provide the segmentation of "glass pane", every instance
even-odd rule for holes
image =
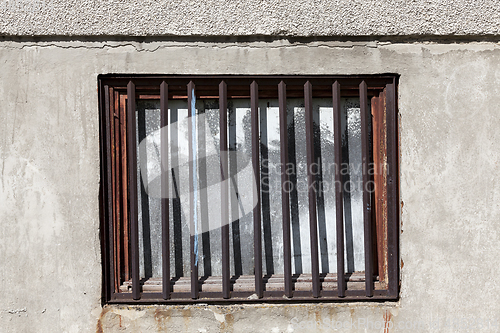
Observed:
[[[195,120],[188,118],[188,108],[186,100],[169,100],[169,161],[170,261],[172,276],[190,276],[190,234],[195,235],[198,246],[199,276],[222,276],[221,264],[220,199],[219,105],[217,99],[197,99]],[[229,182],[230,254],[231,275],[250,275],[254,274],[252,200],[253,180],[250,114],[250,101],[246,99],[228,99]],[[159,100],[139,100],[137,104],[137,123],[140,272],[141,278],[161,277],[161,173],[160,140],[161,136]],[[259,103],[261,151],[262,247],[264,274],[283,274],[283,236],[282,231],[280,137],[278,99],[261,99]],[[364,271],[364,262],[362,204],[361,134],[359,98],[341,98],[343,162],[341,166],[344,183],[345,241],[346,272]],[[319,186],[317,197],[320,267],[320,273],[336,273],[335,201],[334,172],[333,112],[331,99],[313,99],[314,139],[315,153],[317,164],[314,168]],[[287,99],[289,150],[289,178],[292,248],[292,273],[311,273],[305,127],[305,111],[303,99]],[[188,124],[194,120],[196,140],[194,154],[197,170],[195,181],[196,195],[196,207],[190,207],[189,194],[189,146],[194,142],[188,135]],[[196,229],[189,230],[190,209],[196,209],[197,221]]]

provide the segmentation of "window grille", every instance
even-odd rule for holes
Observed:
[[[105,300],[114,303],[237,302],[327,300],[364,300],[397,299],[399,287],[398,250],[398,144],[396,75],[346,76],[223,76],[100,75],[99,79],[101,138],[101,227]],[[350,195],[342,165],[348,169],[355,163],[345,160],[353,153],[344,146],[349,136],[350,116],[358,120],[359,135],[360,201],[357,221],[362,228],[347,230],[347,207],[346,195]],[[263,156],[270,151],[269,136],[278,136],[269,125],[264,134],[264,121],[273,111],[280,138],[271,142],[279,145],[279,161],[275,158],[275,169],[279,174],[280,194],[263,180],[270,177]],[[253,239],[243,244],[252,251],[234,256],[236,243],[234,215],[252,217],[247,224]],[[236,152],[241,148],[237,135],[245,138],[250,184],[235,184],[238,172],[242,172]],[[353,241],[348,241],[347,231],[362,239],[357,254],[364,257],[362,261],[345,260]],[[324,149],[320,135],[332,137],[326,150],[334,170],[329,174],[320,156]],[[278,244],[271,244],[269,214],[280,220]],[[144,220],[153,205],[158,216],[158,230],[147,229]],[[199,175],[210,172],[206,165],[218,165],[218,182],[214,185]],[[204,136],[216,133],[217,155],[208,155]],[[212,269],[200,245],[220,254],[214,262],[219,268]],[[333,200],[334,214],[325,213],[326,183],[331,184],[329,198]],[[308,254],[296,252],[297,244],[309,232]],[[205,189],[205,209],[217,210],[216,220],[204,212],[199,200]],[[306,183],[307,193],[298,194],[292,190],[301,180]],[[161,248],[154,250],[146,242],[153,234]],[[187,146],[187,163],[183,164],[176,160]],[[189,238],[181,235],[182,222],[189,225]],[[251,271],[242,272],[242,262],[250,258]],[[151,166],[150,149],[156,152],[157,167]],[[305,156],[293,157],[299,146],[305,149]],[[176,119],[184,111],[184,132],[180,130],[181,119]],[[268,248],[281,250],[271,258],[267,253]],[[147,119],[155,119],[154,128],[147,129]],[[189,247],[189,257],[177,255]],[[307,216],[308,230],[303,228],[305,219],[297,215]],[[180,147],[179,138],[187,140],[187,145]],[[354,107],[348,108],[349,99],[356,100]],[[327,124],[317,118],[326,114]],[[207,206],[217,196],[217,205]],[[296,208],[300,201],[308,207]],[[210,235],[216,235],[217,241],[210,241]],[[244,125],[233,125],[243,118]],[[185,194],[180,201],[179,188]],[[301,128],[297,133],[291,123]],[[243,200],[251,203],[249,211]],[[334,222],[327,226],[325,219]]]

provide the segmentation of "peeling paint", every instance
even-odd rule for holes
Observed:
[[[216,319],[221,323],[225,322],[225,315],[223,314],[218,313],[214,311],[213,312],[215,319]]]

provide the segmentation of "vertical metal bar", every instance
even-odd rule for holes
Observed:
[[[253,198],[255,205],[253,212],[254,234],[254,263],[255,285],[255,292],[259,299],[263,297],[262,261],[262,249],[261,220],[260,179],[260,147],[259,124],[259,116],[258,103],[259,99],[258,94],[258,85],[254,80],[250,86],[251,112],[252,144],[252,163],[255,180],[255,184]]]
[[[129,187],[130,216],[131,230],[131,253],[132,275],[132,295],[134,300],[140,299],[139,261],[138,222],[138,205],[137,182],[137,168],[136,133],[136,118],[135,114],[136,108],[136,97],[135,84],[130,80],[127,86],[128,116],[128,139]]]
[[[229,203],[228,199],[229,195],[229,188],[227,180],[228,178],[228,141],[227,118],[227,85],[223,80],[219,85],[219,102],[220,124],[220,147],[221,169],[221,228],[222,262],[222,275],[223,297],[224,299],[230,298],[230,276],[229,253],[229,213],[228,209]]]
[[[378,274],[379,282],[385,285],[387,282],[387,253],[388,249],[387,240],[387,193],[386,180],[387,178],[384,164],[387,160],[386,129],[387,125],[386,120],[386,88],[377,95],[371,98],[372,124],[373,156],[373,167],[374,165],[373,179],[375,187],[373,195],[372,214],[373,225],[372,233],[374,245],[373,247],[376,251],[374,257],[374,275]]]
[[[339,81],[335,81],[332,87],[333,110],[334,124],[334,147],[335,169],[335,189],[336,211],[336,235],[337,257],[337,274],[338,296],[341,297],[345,297],[346,284],[345,281],[344,254],[344,224],[343,219],[344,215],[343,210],[343,184],[341,175],[342,159],[342,146],[341,123],[341,103],[340,98],[341,94]]]
[[[191,296],[193,299],[197,299],[199,295],[198,276],[198,253],[197,202],[196,198],[197,192],[197,179],[196,154],[197,150],[196,139],[196,113],[195,104],[196,100],[195,93],[195,85],[191,80],[187,86],[188,104],[188,115],[189,119],[188,123],[189,149],[189,179],[190,201],[190,243],[191,265]]]
[[[283,235],[284,267],[284,291],[286,297],[292,297],[291,249],[290,228],[290,215],[289,196],[290,188],[286,188],[290,186],[287,172],[288,160],[288,130],[287,119],[286,96],[286,85],[282,80],[278,86],[279,111],[280,133],[281,174],[282,209]]]
[[[308,188],[309,214],[310,233],[311,255],[312,285],[313,297],[319,297],[320,293],[319,265],[318,248],[317,215],[316,208],[316,191],[317,187],[315,174],[318,170],[319,166],[315,166],[314,145],[313,111],[312,94],[312,85],[308,80],[304,86],[305,113],[306,137],[307,168]]]
[[[120,141],[120,125],[118,92],[111,88],[110,91],[110,106],[112,106],[112,111],[110,114],[114,126],[113,133],[113,140],[112,142],[113,146],[114,174],[113,178],[115,183],[114,188],[115,192],[113,201],[114,200],[116,227],[115,247],[117,254],[115,265],[115,269],[117,277],[115,281],[116,288],[118,288],[121,282],[123,266],[121,259],[122,248],[121,247],[123,237],[122,230],[121,197],[122,199],[121,186],[121,181],[120,164],[121,160],[120,153],[120,148],[122,144]]]
[[[122,231],[123,233],[123,246],[124,264],[123,262],[124,270],[124,280],[128,281],[130,278],[130,260],[129,227],[130,223],[129,218],[128,205],[129,199],[128,172],[127,139],[128,141],[127,130],[128,125],[127,118],[126,95],[120,95],[119,98],[120,99],[119,104],[121,124],[121,156],[122,174],[121,181],[122,187],[123,227]]]
[[[110,166],[111,170],[111,178],[108,180],[112,189],[111,194],[111,198],[113,203],[111,208],[112,214],[113,234],[113,250],[114,272],[114,290],[118,291],[119,271],[119,257],[118,246],[119,242],[118,221],[116,200],[117,196],[116,181],[116,150],[115,129],[114,104],[112,100],[114,95],[113,88],[108,87],[107,98],[108,105],[107,109],[109,125],[109,135],[108,135],[110,146],[110,158],[111,162]]]
[[[105,117],[105,131],[104,131],[106,146],[106,167],[107,211],[108,215],[107,217],[108,235],[107,240],[109,245],[108,249],[109,267],[109,283],[108,287],[110,290],[110,294],[116,292],[115,270],[114,253],[115,245],[114,247],[113,208],[112,183],[112,167],[111,156],[112,152],[111,143],[110,108],[110,104],[109,85],[104,85],[104,108],[103,112]]]
[[[161,177],[161,200],[162,234],[162,287],[162,295],[163,299],[168,299],[170,296],[170,251],[169,214],[169,185],[168,146],[168,85],[164,80],[160,86],[160,99],[161,121],[161,143],[160,147],[161,153],[161,168],[162,172]]]
[[[361,130],[362,160],[363,186],[363,209],[364,231],[365,270],[365,286],[366,296],[369,297],[373,296],[373,267],[372,245],[371,226],[372,222],[371,213],[371,195],[369,185],[369,144],[369,123],[368,119],[371,115],[368,108],[367,89],[366,81],[362,81],[359,86],[360,100]]]
[[[388,237],[388,269],[389,295],[395,298],[398,296],[399,284],[399,254],[398,249],[399,227],[398,176],[399,171],[398,166],[399,149],[398,148],[398,121],[397,112],[396,89],[396,78],[393,83],[386,85],[386,92],[387,150],[387,161],[388,165],[387,180],[387,195],[388,219],[387,223]]]

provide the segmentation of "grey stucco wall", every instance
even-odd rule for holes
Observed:
[[[179,36],[200,35],[209,36],[256,35],[309,36],[421,35],[498,35],[500,31],[500,12],[497,0],[444,0],[434,1],[418,0],[414,1],[394,0],[351,1],[347,0],[289,1],[279,0],[265,1],[261,0],[241,1],[199,1],[185,0],[163,1],[142,0],[138,1],[54,0],[1,0],[0,5],[0,35],[67,35],[86,36],[105,35],[150,36],[172,35]]]
[[[0,219],[0,330],[7,332],[151,332],[164,330],[182,332],[287,332],[330,331],[332,321],[365,320],[395,325],[390,331],[402,331],[416,323],[440,325],[436,332],[457,330],[447,320],[485,320],[498,325],[500,306],[497,301],[500,293],[499,269],[500,197],[500,118],[498,114],[500,102],[500,43],[474,42],[464,44],[348,42],[315,42],[291,44],[283,39],[270,42],[226,43],[192,42],[24,42],[6,41],[0,43]],[[402,290],[399,302],[305,305],[186,306],[101,307],[101,276],[99,230],[99,151],[97,75],[102,73],[271,74],[366,74],[387,72],[400,73],[399,97],[401,159],[400,164]],[[476,331],[493,332],[500,328],[484,327]],[[366,331],[358,326],[345,331]],[[428,331],[416,328],[415,332]]]

